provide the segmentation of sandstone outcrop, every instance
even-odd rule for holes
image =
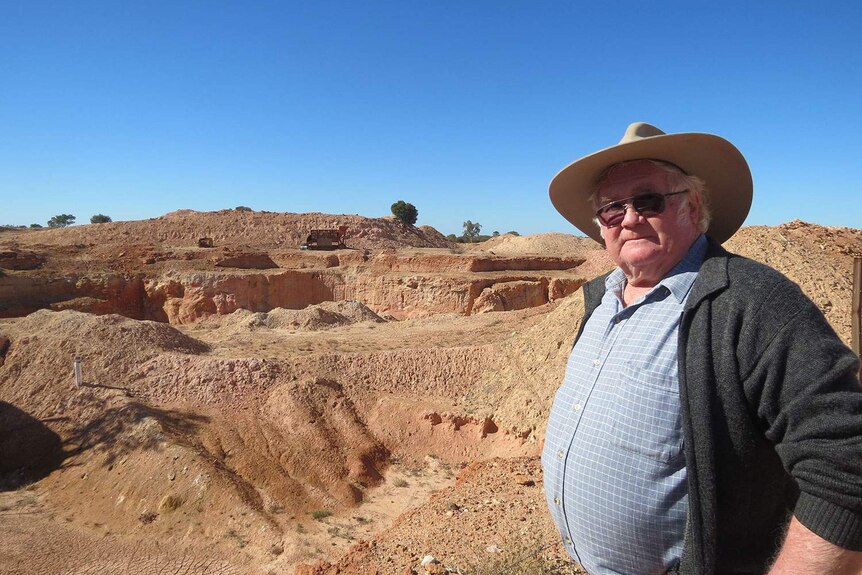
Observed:
[[[491,311],[510,311],[543,305],[549,302],[549,295],[547,282],[537,281],[521,281],[503,282],[497,283],[490,287],[484,289],[472,306],[472,313],[483,313]]]
[[[41,267],[45,260],[44,256],[29,250],[2,250],[0,253],[0,268],[11,270],[31,270]]]
[[[118,313],[134,319],[163,319],[164,315],[148,308],[142,276],[138,275],[106,273],[94,271],[88,273],[68,273],[57,276],[31,275],[20,272],[0,278],[0,317],[12,317],[23,316],[40,309],[76,309],[98,313]]]

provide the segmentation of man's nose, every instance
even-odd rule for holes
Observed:
[[[624,217],[621,225],[625,227],[630,227],[639,224],[641,218],[641,214],[637,212],[631,204],[626,204],[624,207]]]

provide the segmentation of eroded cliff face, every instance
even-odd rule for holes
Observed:
[[[133,319],[150,319],[167,320],[164,315],[148,308],[143,275],[94,272],[90,273],[69,273],[53,275],[17,272],[0,276],[0,317],[18,317],[27,315],[39,309],[53,309],[57,311],[69,309],[100,314],[117,313]]]
[[[58,310],[69,309],[99,314],[117,313],[132,318],[180,324],[194,323],[209,316],[230,314],[239,309],[263,313],[276,308],[299,309],[324,302],[348,300],[362,302],[377,313],[400,319],[448,313],[468,314],[478,312],[514,310],[543,305],[571,294],[585,280],[576,272],[583,259],[540,256],[509,258],[431,253],[405,256],[384,252],[376,255],[348,251],[340,253],[306,255],[293,253],[282,254],[272,259],[295,268],[271,270],[225,269],[223,260],[210,261],[210,269],[195,270],[169,269],[134,274],[78,271],[62,274],[15,271],[0,277],[0,317],[22,316],[42,308]]]

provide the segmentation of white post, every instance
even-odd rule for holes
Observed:
[[[83,383],[82,377],[81,362],[81,356],[75,356],[74,363],[74,374],[76,386],[80,388]]]

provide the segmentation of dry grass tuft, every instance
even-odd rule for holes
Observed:
[[[159,505],[159,511],[166,514],[174,511],[178,509],[185,501],[180,497],[172,494],[167,494],[161,501]]]
[[[464,562],[464,567],[457,568],[458,575],[587,575],[577,564],[551,551],[552,547],[534,541],[532,542],[521,542],[507,549],[499,549],[495,546],[489,547],[486,557]]]

